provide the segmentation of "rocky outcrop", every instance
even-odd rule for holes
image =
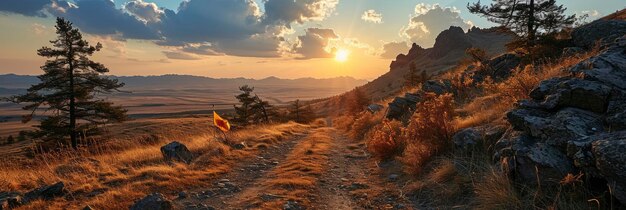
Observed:
[[[398,120],[405,122],[409,119],[416,107],[417,103],[421,101],[421,95],[418,93],[407,93],[402,97],[397,97],[389,104],[387,113],[386,117],[389,119],[393,119]]]
[[[392,61],[390,65],[390,69],[393,69],[405,66],[409,63],[417,58],[422,54],[424,53],[425,49],[413,42],[412,46],[407,55],[401,54],[398,55],[394,61]]]
[[[494,142],[500,138],[506,131],[506,127],[497,125],[482,125],[484,126],[472,127],[461,130],[455,134],[452,138],[455,148],[459,149],[465,152],[471,151],[471,149],[479,145],[483,145],[486,143]]]
[[[464,50],[473,46],[472,45],[462,28],[455,26],[451,26],[450,28],[441,32],[437,37],[435,43],[429,56],[431,58],[440,58],[444,56],[451,51],[459,49]]]
[[[130,207],[130,210],[169,210],[173,209],[173,205],[171,201],[166,198],[166,197],[159,193],[153,193],[139,200],[134,204]]]
[[[624,204],[626,204],[626,160],[623,156],[626,152],[626,133],[624,119],[626,111],[626,45],[626,36],[622,36],[598,55],[588,59],[569,69],[573,76],[549,79],[544,81],[530,93],[531,99],[518,102],[518,107],[507,113],[507,119],[512,127],[495,145],[496,152],[494,156],[505,170],[511,173],[519,182],[539,182],[543,185],[557,184],[568,173],[575,174],[579,172],[591,177],[605,180],[611,188],[613,195]]]
[[[586,49],[590,49],[594,47],[598,43],[602,45],[610,44],[614,40],[626,34],[626,21],[620,20],[597,20],[593,22],[579,27],[573,30],[571,34],[573,44]]]
[[[367,106],[367,110],[372,113],[376,113],[380,111],[385,107],[379,104],[371,104]]]
[[[192,161],[193,157],[193,155],[184,144],[180,143],[180,142],[175,141],[161,147],[160,149],[163,156],[166,161],[178,161],[183,162],[188,164]]]
[[[47,200],[51,200],[58,197],[64,196],[68,192],[65,188],[65,184],[62,182],[58,182],[51,185],[43,186],[39,188],[34,189],[22,195],[20,192],[0,192],[0,210],[7,209],[12,209],[39,199]]]

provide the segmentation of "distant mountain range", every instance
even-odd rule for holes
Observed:
[[[184,75],[162,75],[160,76],[110,76],[126,84],[123,89],[128,90],[153,90],[168,89],[172,90],[183,89],[203,89],[219,87],[219,89],[230,88],[235,89],[243,85],[270,87],[299,88],[309,88],[319,86],[326,88],[335,88],[348,90],[354,87],[363,85],[369,81],[356,79],[351,77],[341,77],[322,79],[311,78],[289,79],[283,79],[275,77],[269,77],[262,79],[232,78],[213,78],[200,76]],[[20,93],[34,84],[38,83],[39,79],[35,76],[25,75],[6,74],[0,76],[0,95]]]

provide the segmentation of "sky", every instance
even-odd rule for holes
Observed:
[[[477,0],[258,0],[0,0],[0,74],[12,73],[34,75],[43,73],[39,68],[46,60],[36,55],[36,49],[50,45],[48,41],[55,39],[54,28],[55,17],[63,17],[73,22],[91,44],[100,43],[105,47],[92,58],[106,65],[112,75],[148,75],[181,74],[226,78],[241,77],[258,79],[273,76],[284,78],[300,78],[305,77],[324,78],[344,76],[371,80],[387,72],[390,61],[398,54],[407,52],[411,43],[416,43],[425,48],[431,47],[437,35],[452,25],[461,27],[466,30],[472,27],[488,28],[494,25],[483,18],[468,12],[466,5]],[[624,0],[562,0],[557,2],[567,7],[569,14],[588,14],[590,21],[626,7]]]

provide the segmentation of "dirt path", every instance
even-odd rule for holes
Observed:
[[[277,146],[265,149],[256,157],[243,161],[230,172],[223,175],[216,180],[212,187],[188,192],[187,198],[175,200],[176,205],[183,209],[314,209],[349,209],[380,208],[385,206],[378,203],[371,204],[370,200],[374,198],[386,203],[387,195],[381,189],[386,188],[387,181],[375,172],[373,160],[368,157],[365,151],[365,145],[351,142],[342,132],[332,128],[327,127],[314,129],[304,136],[300,136]]]

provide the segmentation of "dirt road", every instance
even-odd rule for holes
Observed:
[[[308,134],[297,136],[273,147],[266,148],[256,157],[242,161],[229,172],[219,177],[212,187],[208,188],[191,189],[175,200],[176,206],[182,209],[360,209],[403,208],[400,199],[395,198],[391,201],[394,205],[385,203],[387,194],[382,189],[388,189],[386,176],[377,174],[376,165],[364,150],[365,145],[351,142],[339,131],[333,128],[325,127],[311,130]]]

